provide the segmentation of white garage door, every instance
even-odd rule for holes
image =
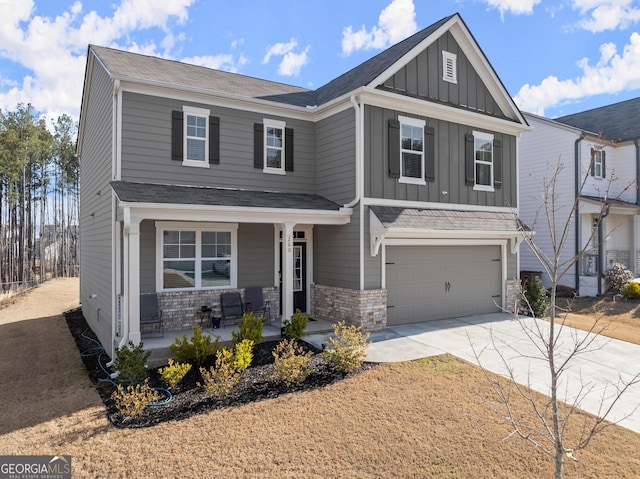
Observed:
[[[401,324],[487,313],[499,311],[501,303],[501,266],[499,246],[390,246],[386,248],[386,281],[388,298],[387,325]]]

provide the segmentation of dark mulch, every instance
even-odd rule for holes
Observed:
[[[78,348],[89,376],[104,402],[108,419],[117,427],[126,428],[150,427],[171,420],[180,420],[215,409],[238,406],[253,402],[277,397],[281,395],[320,388],[373,367],[372,363],[366,363],[359,369],[347,375],[331,370],[322,359],[317,349],[307,343],[299,342],[306,351],[312,351],[311,367],[312,372],[308,378],[300,384],[288,388],[269,379],[272,372],[274,359],[272,353],[278,341],[261,342],[255,346],[252,366],[242,372],[241,379],[224,399],[216,399],[196,384],[202,380],[197,366],[193,366],[187,375],[171,391],[171,400],[165,405],[147,407],[142,414],[133,418],[123,417],[116,408],[111,396],[116,386],[108,380],[111,370],[105,366],[110,359],[103,351],[94,333],[88,326],[79,308],[65,313],[66,321]],[[157,368],[149,370],[149,386],[161,388],[166,387],[160,379]],[[214,364],[216,358],[212,356],[205,360],[202,366],[208,368]],[[162,392],[162,401],[168,397]]]

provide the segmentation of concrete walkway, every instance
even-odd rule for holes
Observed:
[[[368,350],[368,362],[394,362],[411,360],[448,353],[504,376],[508,376],[508,367],[512,369],[517,382],[548,395],[550,381],[547,363],[534,343],[527,336],[527,332],[534,333],[538,328],[547,332],[550,323],[527,317],[517,319],[507,314],[488,314],[390,327],[371,334],[371,344]],[[577,397],[581,409],[600,416],[606,411],[623,381],[628,381],[640,372],[640,345],[596,335],[589,350],[573,358],[570,362],[558,389],[560,399],[568,403],[574,403]],[[640,432],[640,384],[635,384],[628,389],[609,414],[608,419],[636,432]],[[557,347],[558,359],[566,358],[575,342],[586,337],[586,332],[566,327],[562,331]],[[305,340],[319,347],[326,341],[327,334],[304,336]]]

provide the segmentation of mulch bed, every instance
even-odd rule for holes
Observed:
[[[255,344],[252,365],[242,373],[240,382],[234,386],[230,393],[222,399],[217,399],[196,384],[202,380],[197,366],[193,366],[189,372],[171,391],[172,399],[164,406],[149,406],[139,415],[133,418],[121,416],[110,396],[117,387],[107,380],[112,371],[106,367],[109,357],[103,353],[96,337],[78,308],[65,313],[66,321],[80,353],[89,376],[105,404],[107,416],[111,423],[120,428],[137,428],[148,427],[172,420],[180,420],[215,409],[240,406],[249,403],[277,397],[281,395],[320,388],[374,367],[373,363],[365,363],[358,370],[345,374],[330,369],[321,357],[318,350],[302,340],[299,344],[307,351],[313,352],[310,364],[312,372],[302,383],[288,387],[269,379],[272,372],[274,359],[272,353],[278,342],[274,340]],[[149,369],[149,385],[153,387],[166,388],[156,369]],[[211,356],[203,362],[202,367],[208,368],[214,364],[216,356]],[[161,402],[167,397],[161,392]]]

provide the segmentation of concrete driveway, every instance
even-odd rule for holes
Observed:
[[[512,369],[517,382],[548,395],[550,382],[547,362],[543,360],[534,342],[527,337],[526,331],[535,331],[538,327],[547,332],[550,323],[527,317],[515,319],[512,315],[496,313],[390,327],[371,334],[371,344],[368,350],[368,362],[393,362],[413,360],[448,353],[475,364],[479,364],[487,370],[508,377],[508,367]],[[628,381],[640,372],[640,345],[625,342],[597,335],[588,350],[572,359],[558,389],[561,400],[572,404],[580,393],[579,408],[599,416],[605,412],[623,381]],[[628,389],[609,414],[608,419],[636,432],[640,432],[640,384],[635,384]],[[566,358],[576,341],[586,337],[586,332],[566,327],[562,331],[557,347],[557,358]],[[305,336],[305,340],[319,346],[326,341],[327,335],[318,335]]]

